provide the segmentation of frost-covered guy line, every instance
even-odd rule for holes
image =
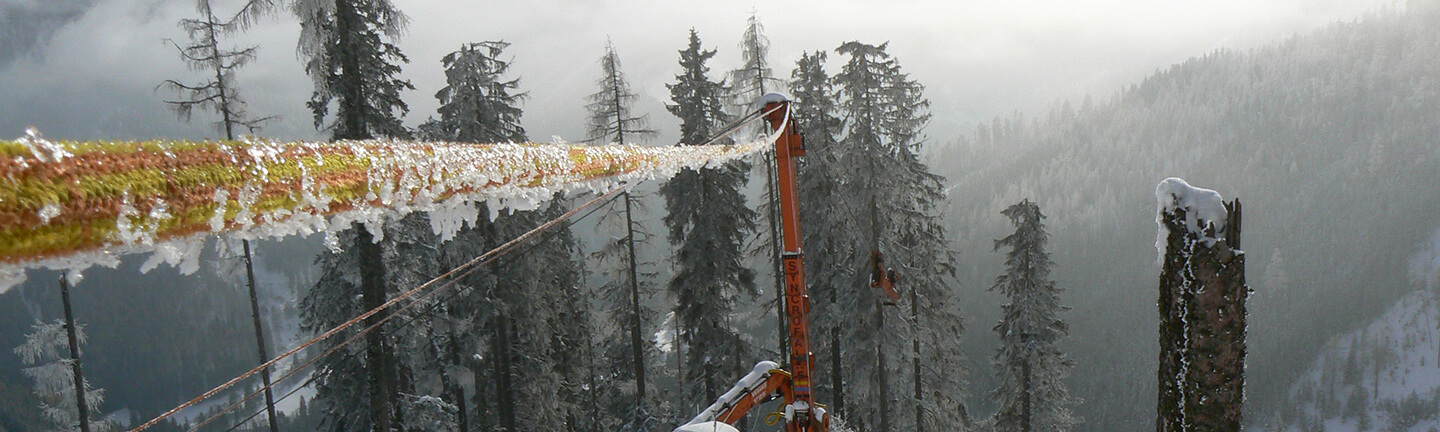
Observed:
[[[220,141],[67,142],[46,140],[31,130],[24,138],[0,142],[0,293],[25,280],[25,268],[40,267],[63,270],[77,283],[81,271],[93,265],[116,266],[122,254],[154,252],[142,271],[166,262],[188,273],[198,269],[198,254],[206,237],[219,233],[242,239],[274,238],[295,234],[326,233],[328,245],[335,247],[334,234],[357,222],[366,225],[380,239],[383,223],[415,211],[430,212],[433,230],[445,240],[479,217],[475,203],[486,202],[492,219],[501,209],[532,210],[559,192],[607,190],[621,183],[667,178],[682,169],[716,165],[771,147],[773,136],[738,145],[647,147],[632,144],[592,146],[526,143],[480,144],[378,140],[330,142]]]

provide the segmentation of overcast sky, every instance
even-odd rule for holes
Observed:
[[[594,91],[606,37],[614,42],[632,86],[643,94],[637,108],[663,131],[659,142],[674,141],[676,122],[663,108],[689,28],[696,28],[705,47],[720,50],[711,64],[713,78],[738,65],[738,42],[750,12],[758,13],[772,44],[770,59],[778,75],[787,77],[802,51],[829,50],[832,71],[844,61],[832,51],[844,41],[885,42],[904,70],[926,86],[934,117],[926,133],[932,142],[947,142],[973,130],[977,122],[1019,110],[1031,114],[1056,101],[1105,96],[1166,66],[1221,48],[1246,49],[1275,42],[1335,21],[1351,21],[1376,8],[1395,5],[1394,0],[1267,0],[869,1],[847,0],[762,2],[626,0],[559,0],[481,1],[394,0],[412,22],[398,45],[411,60],[402,74],[418,88],[403,95],[412,110],[404,121],[412,126],[435,114],[435,92],[444,85],[440,57],[467,42],[502,39],[512,43],[513,71],[531,97],[524,105],[524,123],[534,141],[548,141],[555,135],[574,142],[585,137],[584,96]],[[17,137],[31,124],[50,137],[72,139],[200,138],[214,135],[209,116],[198,114],[188,126],[168,112],[160,99],[173,95],[154,90],[163,79],[201,80],[200,72],[188,71],[165,39],[186,39],[175,22],[194,15],[193,0],[0,0],[0,71],[0,136]],[[262,46],[257,62],[239,72],[239,83],[253,114],[281,116],[261,134],[284,139],[320,139],[304,104],[313,89],[294,53],[299,24],[284,13],[261,23],[233,44]],[[243,0],[214,0],[219,11],[232,11]]]

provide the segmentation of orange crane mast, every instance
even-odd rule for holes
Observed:
[[[774,149],[777,165],[777,180],[782,228],[782,257],[785,285],[785,306],[788,322],[789,339],[788,370],[779,369],[779,364],[767,361],[758,363],[754,370],[712,405],[677,431],[691,430],[694,426],[715,423],[734,424],[750,410],[762,403],[779,398],[783,400],[781,411],[785,419],[785,432],[828,432],[829,418],[823,406],[814,403],[811,386],[814,358],[810,348],[808,323],[810,303],[806,290],[797,189],[795,159],[805,154],[802,136],[795,132],[795,123],[790,110],[790,101],[783,95],[772,93],[761,97],[764,116],[777,136]]]

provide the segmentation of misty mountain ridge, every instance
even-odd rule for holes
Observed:
[[[1057,282],[1065,287],[1071,333],[1067,347],[1076,363],[1072,392],[1086,399],[1077,410],[1090,430],[1142,430],[1153,426],[1156,364],[1155,184],[1171,175],[1244,201],[1248,280],[1251,285],[1247,425],[1263,425],[1265,414],[1284,404],[1288,388],[1300,375],[1294,360],[1313,358],[1330,337],[1364,325],[1417,286],[1409,277],[1411,261],[1440,223],[1440,190],[1434,187],[1440,156],[1440,1],[1415,1],[1402,10],[1385,10],[1250,51],[1219,50],[1169,67],[1104,99],[1058,104],[1043,116],[998,117],[933,156],[950,182],[949,229],[959,237],[964,312],[980,326],[995,322],[998,296],[985,291],[1002,265],[990,242],[1008,229],[999,211],[1025,197],[1037,201],[1049,219]],[[976,333],[967,346],[976,356],[993,352],[994,334]],[[989,386],[987,370],[971,375],[976,389]]]
[[[1299,381],[1289,388],[1285,407],[1272,414],[1267,430],[1300,431],[1424,431],[1440,429],[1440,372],[1440,356],[1440,317],[1437,313],[1438,302],[1433,291],[1418,291],[1405,296],[1384,314],[1363,328],[1337,336],[1325,345],[1318,357],[1305,369]]]
[[[1293,425],[1283,406],[1303,403],[1296,390],[1346,364],[1324,360],[1363,334],[1384,334],[1432,309],[1415,305],[1425,272],[1425,250],[1440,224],[1440,190],[1433,186],[1440,164],[1440,1],[1412,1],[1404,10],[1384,11],[1251,51],[1217,51],[1167,68],[1108,97],[1061,104],[1041,116],[1015,115],[996,119],[932,154],[932,165],[949,179],[948,227],[960,252],[961,310],[973,331],[965,337],[970,361],[984,363],[998,342],[988,327],[996,321],[1001,297],[986,290],[1003,267],[992,241],[1010,230],[1001,210],[1025,197],[1037,201],[1048,217],[1058,284],[1064,286],[1071,334],[1062,344],[1077,365],[1071,376],[1072,393],[1085,401],[1077,408],[1082,430],[1145,430],[1154,419],[1156,352],[1154,187],[1164,177],[1178,176],[1246,203],[1246,243],[1252,288],[1247,423],[1257,427]],[[216,302],[209,331],[216,344],[234,352],[211,352],[214,362],[167,351],[145,368],[176,371],[171,380],[197,382],[227,376],[252,360],[243,349],[245,314],[238,298]],[[1440,359],[1420,356],[1435,336],[1397,332],[1384,347],[1396,356],[1379,373],[1398,376],[1440,366]],[[108,375],[114,397],[153,410],[189,393],[172,389],[126,389],[125,371],[99,363],[92,377],[102,383]],[[228,287],[234,281],[183,281],[145,295],[154,323],[185,317],[188,297],[169,297],[173,291],[204,290],[189,285]],[[173,269],[163,268],[143,278],[103,270],[89,276],[114,277],[114,282],[85,288],[95,300],[121,297],[127,285],[158,285],[154,280],[174,280]],[[84,314],[96,332],[87,348],[98,359],[136,341],[98,331],[121,320],[97,312]],[[990,367],[971,365],[970,408],[978,418],[995,410],[986,399],[993,385]],[[259,256],[292,265],[311,263],[319,241],[313,238],[296,247],[272,244],[277,253]],[[18,337],[30,320],[17,294],[0,295],[0,310],[13,310],[6,333]],[[314,276],[278,263],[267,276],[306,286]],[[33,278],[43,297],[47,317],[54,317],[53,278]],[[1402,379],[1421,398],[1436,398],[1419,380]],[[1,377],[13,374],[9,352],[0,349]],[[1408,396],[1395,391],[1395,405],[1403,407]],[[741,314],[767,315],[764,305]],[[294,330],[293,316],[269,322],[284,322]],[[121,268],[133,274],[134,262]]]

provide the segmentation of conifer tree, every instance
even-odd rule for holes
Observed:
[[[681,338],[687,347],[686,380],[692,385],[684,399],[699,407],[707,406],[730,385],[729,380],[743,369],[742,364],[750,359],[746,345],[731,324],[736,302],[743,297],[757,296],[753,270],[743,267],[745,237],[755,229],[755,213],[747,207],[739,189],[745,184],[748,164],[736,161],[719,167],[682,170],[660,188],[668,211],[664,221],[668,229],[670,242],[678,247],[674,259],[676,270],[667,288],[677,303],[675,311],[681,328]],[[703,50],[697,33],[692,28],[687,49],[680,51],[681,72],[676,83],[668,85],[673,103],[666,108],[681,120],[681,144],[704,144],[728,118],[722,107],[725,85],[709,80],[707,61],[716,54],[714,50]]]
[[[733,112],[742,115],[760,108],[756,102],[766,93],[780,91],[784,83],[775,77],[768,60],[770,42],[763,34],[764,29],[759,20],[757,13],[752,12],[749,18],[739,46],[742,56],[742,65],[728,73],[728,79],[731,84],[730,102]],[[756,212],[765,215],[765,230],[759,235],[752,253],[766,257],[775,294],[774,304],[777,312],[777,351],[782,356],[788,354],[788,334],[784,304],[784,273],[781,264],[781,250],[778,196],[775,180],[776,176],[775,157],[772,151],[757,153],[757,167],[763,168],[763,173],[758,170],[756,174],[765,176],[766,184]],[[756,134],[768,132],[769,125],[762,122],[756,125]],[[783,362],[785,358],[776,358]]]
[[[511,62],[498,58],[509,43],[502,41],[488,41],[463,45],[461,49],[443,57],[447,85],[435,94],[440,103],[439,135],[445,139],[473,143],[520,142],[525,139],[525,131],[520,122],[521,110],[517,105],[526,97],[526,93],[512,93],[518,86],[518,79],[504,80],[503,75],[507,73]]]
[[[188,45],[176,47],[185,63],[193,70],[201,70],[214,75],[211,79],[198,84],[185,84],[175,80],[166,80],[160,85],[183,95],[182,99],[165,101],[183,119],[189,121],[195,108],[213,111],[221,118],[215,124],[218,130],[224,133],[226,139],[234,139],[237,126],[246,128],[250,132],[257,130],[261,124],[274,117],[251,118],[235,82],[235,72],[254,59],[258,47],[252,46],[236,50],[225,50],[220,47],[221,37],[237,33],[248,27],[260,15],[268,13],[273,7],[273,0],[250,0],[234,15],[224,21],[216,16],[210,0],[197,0],[196,8],[201,17],[182,19],[179,24],[187,33],[191,41]]]
[[[740,45],[742,65],[728,73],[727,79],[730,83],[730,101],[733,111],[740,112],[755,109],[757,100],[766,93],[782,90],[784,82],[775,76],[768,59],[770,40],[763,34],[764,30],[757,13],[752,13],[747,21]]]
[[[651,269],[642,270],[636,254],[637,248],[647,246],[652,235],[633,215],[632,211],[643,206],[643,201],[635,199],[625,192],[601,214],[600,225],[612,229],[614,234],[592,256],[600,266],[600,271],[605,280],[599,289],[599,304],[602,309],[603,320],[598,327],[602,357],[609,360],[604,372],[611,382],[609,387],[624,387],[616,390],[630,394],[617,394],[611,410],[616,418],[622,420],[620,430],[639,430],[655,416],[656,405],[650,399],[655,393],[647,393],[647,370],[654,371],[654,346],[643,337],[656,331],[655,311],[644,303],[652,297],[655,291],[652,281],[658,275]]]
[[[854,232],[843,262],[851,273],[834,275],[838,312],[830,318],[845,334],[841,348],[847,402],[858,401],[845,406],[851,418],[878,431],[921,429],[930,421],[943,430],[961,427],[968,423],[961,400],[964,390],[964,363],[954,335],[964,331],[953,301],[954,258],[940,224],[938,209],[946,197],[939,177],[918,159],[923,140],[921,131],[930,117],[922,86],[900,70],[898,62],[885,51],[886,47],[849,41],[836,50],[850,58],[835,78],[840,116],[846,119],[842,137],[833,147],[844,193],[857,198],[845,201],[831,213],[841,215]],[[902,296],[900,308],[886,309],[876,300],[867,284],[872,250],[885,256],[884,266],[898,270],[902,289],[913,290],[908,299]],[[892,419],[892,412],[910,411],[897,409],[900,363],[909,356],[912,370],[908,377],[914,392],[915,415]],[[899,317],[899,311],[907,309],[911,317]],[[893,363],[888,357],[902,353]]]
[[[401,68],[395,63],[409,61],[392,42],[399,37],[408,19],[387,0],[295,0],[290,8],[302,26],[297,50],[305,62],[305,68],[316,88],[308,104],[318,129],[331,131],[333,139],[368,139],[376,137],[401,137],[409,135],[399,118],[409,110],[398,94],[414,86],[397,77]],[[332,430],[389,430],[397,425],[400,385],[392,336],[383,327],[366,334],[363,364],[353,358],[323,367],[322,378],[332,381],[334,399],[326,400],[317,394]],[[344,268],[323,270],[330,280],[318,282],[310,295],[335,295],[341,298],[313,298],[309,330],[330,328],[329,319],[338,318],[343,320],[384,303],[389,290],[382,248],[375,237],[384,235],[357,223],[346,236],[354,236],[342,261],[338,255],[323,263]],[[367,326],[380,322],[390,312],[386,311],[366,319]],[[327,124],[332,102],[336,104],[335,119]],[[366,390],[362,392],[353,386],[363,377]],[[357,305],[352,299],[357,284],[361,294]],[[364,419],[357,417],[362,405],[368,414]],[[358,268],[358,274],[344,274]]]
[[[397,63],[408,63],[408,59],[394,44],[407,24],[408,18],[387,0],[295,0],[290,7],[302,26],[297,52],[305,59],[305,69],[314,82],[314,93],[307,105],[314,115],[316,129],[330,130],[334,139],[368,139],[376,137],[403,137],[409,135],[399,118],[408,112],[408,107],[400,98],[400,92],[415,88],[408,81],[398,78],[400,67]],[[327,124],[325,119],[330,113],[332,101],[336,104],[334,120]]]
[[[337,248],[330,252],[322,252],[317,262],[322,274],[301,302],[301,330],[309,332],[324,332],[375,307],[400,290],[414,288],[438,273],[433,245],[437,242],[426,215],[416,213],[380,227],[347,229],[337,234]],[[349,345],[319,361],[315,375],[317,393],[313,402],[320,406],[324,430],[340,432],[401,428],[406,420],[405,409],[417,407],[401,394],[414,394],[414,378],[418,356],[424,353],[410,345],[427,341],[428,325],[397,325],[408,317],[391,321],[365,334],[363,342]],[[325,341],[327,348],[346,340],[361,329],[373,325],[393,311],[385,310]],[[383,234],[378,239],[371,235],[372,230]]]
[[[840,361],[839,340],[840,324],[837,319],[846,313],[836,307],[838,288],[851,284],[852,271],[847,260],[855,244],[854,228],[845,226],[844,203],[833,198],[841,195],[842,169],[834,146],[843,123],[836,115],[835,94],[832,81],[824,69],[826,51],[802,54],[791,76],[789,91],[794,99],[792,115],[810,151],[796,163],[803,233],[803,248],[806,252],[806,271],[812,299],[812,328],[826,333],[812,335],[817,358],[819,399],[829,403],[833,412],[840,413],[846,408],[841,379],[843,368]],[[852,295],[848,289],[844,295]]]
[[[62,319],[52,323],[36,323],[21,345],[15,347],[13,351],[27,367],[20,370],[21,374],[33,381],[36,394],[40,400],[40,407],[43,417],[56,427],[51,432],[71,432],[80,430],[75,387],[75,377],[72,373],[72,369],[65,321]],[[93,388],[88,379],[83,382],[89,422],[88,427],[91,432],[106,432],[113,429],[113,424],[106,420],[100,409],[104,399],[104,389]],[[78,343],[82,344],[86,341],[82,326],[76,326],[76,336]]]
[[[591,256],[598,262],[607,281],[601,286],[600,301],[607,311],[604,322],[600,323],[601,349],[611,361],[605,372],[614,382],[608,383],[612,391],[621,382],[633,382],[633,393],[624,401],[613,401],[611,409],[624,430],[638,430],[652,422],[655,405],[648,405],[655,392],[647,393],[647,371],[653,346],[642,337],[654,328],[654,311],[644,307],[641,301],[653,295],[654,289],[649,282],[656,274],[652,271],[641,271],[636,251],[647,244],[651,235],[634,216],[633,211],[642,206],[643,197],[632,190],[622,193],[618,202],[606,208],[601,217],[602,225],[619,226],[618,237],[613,237]],[[613,45],[607,42],[606,52],[601,60],[602,76],[597,82],[599,90],[587,97],[590,120],[587,143],[621,143],[655,137],[656,131],[648,128],[646,116],[634,116],[630,108],[637,96],[630,88],[620,69],[620,61]]]
[[[272,117],[250,118],[235,82],[235,72],[253,59],[258,48],[253,46],[237,50],[225,50],[220,48],[220,38],[246,29],[261,16],[271,13],[275,6],[274,0],[248,0],[243,7],[227,20],[217,18],[210,0],[198,0],[196,6],[201,17],[180,20],[180,25],[189,35],[191,43],[184,47],[176,46],[184,62],[192,69],[213,73],[213,80],[190,86],[175,80],[166,80],[161,85],[182,94],[182,99],[165,101],[182,118],[189,122],[195,108],[214,111],[220,118],[216,125],[228,140],[234,140],[237,127],[243,127],[252,133]],[[269,360],[261,322],[253,272],[250,267],[253,260],[248,240],[242,240],[257,346],[258,362],[263,363]],[[271,432],[277,432],[269,367],[261,370],[265,396],[267,419]]]
[[[1073,364],[1058,347],[1058,341],[1068,333],[1068,327],[1057,315],[1065,309],[1059,302],[1060,290],[1050,278],[1050,270],[1054,263],[1046,250],[1049,234],[1045,231],[1044,216],[1036,204],[1026,199],[1002,211],[1016,227],[1015,232],[994,242],[995,249],[1009,247],[1006,257],[1006,272],[998,277],[990,290],[1005,294],[1009,302],[1002,306],[1002,318],[994,328],[1001,338],[1001,345],[993,359],[1001,384],[992,392],[1002,406],[991,421],[998,432],[1067,431],[1079,421],[1070,411],[1077,401],[1070,396],[1064,382]]]
[[[649,129],[646,115],[635,116],[632,112],[632,106],[638,95],[632,91],[621,69],[621,63],[613,44],[607,41],[606,52],[601,58],[602,76],[597,82],[599,90],[587,97],[589,102],[586,106],[590,116],[589,128],[586,141],[602,143],[624,143],[628,140],[644,139],[656,136],[656,131]]]
[[[524,252],[500,259],[495,265],[493,287],[488,293],[493,310],[491,324],[491,359],[495,406],[500,428],[513,431],[588,430],[583,390],[588,377],[583,375],[588,369],[582,350],[590,337],[588,317],[584,317],[584,302],[580,300],[580,269],[574,253],[574,241],[567,228],[553,231],[529,246]],[[518,211],[498,217],[491,226],[493,238],[503,241],[514,238],[565,212],[562,201],[557,198],[542,210]]]

